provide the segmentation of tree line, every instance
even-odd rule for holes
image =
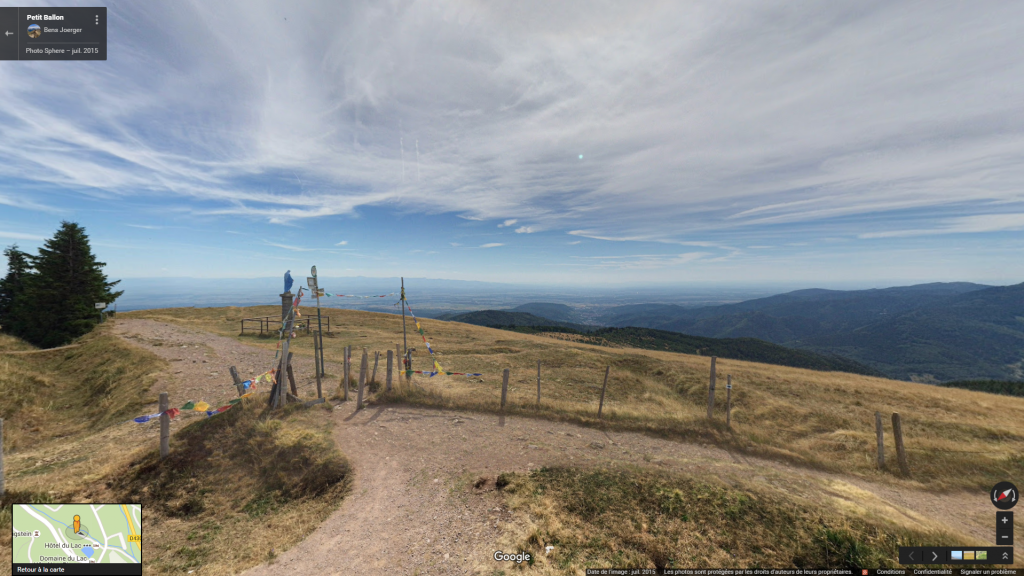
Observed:
[[[106,264],[95,259],[84,228],[76,223],[63,221],[54,236],[44,242],[35,256],[21,251],[16,244],[8,247],[3,252],[7,259],[7,273],[0,282],[0,330],[40,347],[47,348],[64,345],[91,331],[99,321],[96,302],[112,303],[124,292],[111,290],[121,281],[108,281],[102,269]]]

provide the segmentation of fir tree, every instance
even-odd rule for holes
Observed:
[[[19,250],[16,244],[5,249],[3,253],[7,260],[8,273],[0,282],[0,328],[6,332],[15,332],[17,323],[13,314],[15,300],[24,288],[27,277],[31,272],[30,255]]]
[[[98,302],[111,303],[124,292],[111,290],[119,281],[109,282],[101,270],[105,263],[97,262],[92,252],[84,228],[75,223],[64,221],[53,237],[45,242],[38,255],[31,259],[36,273],[28,276],[24,288],[14,303],[15,326],[20,337],[38,346],[49,347],[64,345],[92,330],[98,320],[98,312],[93,305]]]

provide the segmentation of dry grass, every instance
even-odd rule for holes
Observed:
[[[349,487],[350,465],[334,445],[324,412],[331,408],[323,404],[309,411],[294,405],[284,411],[270,412],[264,409],[265,398],[250,399],[217,417],[199,420],[178,432],[169,458],[163,462],[153,450],[127,465],[111,484],[111,491],[121,501],[139,502],[144,506],[143,525],[144,545],[150,544],[144,556],[145,573],[165,574],[180,573],[201,567],[204,574],[232,574],[271,559],[300,541],[335,510]]]
[[[144,545],[152,543],[145,556],[146,573],[179,573],[184,566],[204,565],[203,573],[226,574],[268,559],[273,546],[278,553],[302,539],[337,507],[347,484],[348,467],[331,439],[329,420],[322,411],[291,408],[271,418],[248,406],[185,426],[172,440],[172,465],[159,466],[154,452],[159,436],[148,433],[140,437],[138,424],[129,421],[157,400],[148,390],[168,365],[162,359],[110,335],[109,324],[80,339],[78,348],[43,354],[0,356],[0,414],[4,419],[6,490],[0,515],[0,556],[10,557],[11,535],[10,504],[17,502],[144,502]],[[32,350],[31,346],[11,337],[0,336],[0,350]],[[161,490],[166,499],[152,498],[153,490]],[[190,502],[201,507],[190,512]]]
[[[423,327],[445,370],[484,373],[482,378],[413,375],[412,383],[377,399],[494,411],[499,407],[502,369],[511,369],[508,412],[717,443],[744,452],[889,482],[907,482],[896,477],[890,413],[901,412],[913,481],[933,489],[988,488],[1000,479],[1024,475],[1024,399],[837,372],[825,372],[720,359],[714,424],[706,423],[709,358],[668,352],[608,348],[451,322],[422,320]],[[344,345],[386,352],[402,341],[401,316],[331,309],[333,336],[325,339],[326,359],[340,362]],[[239,320],[244,317],[279,314],[279,306],[243,308],[169,309],[133,312],[123,316],[168,321],[203,329],[272,349],[277,338],[239,337]],[[883,413],[886,424],[887,471],[875,469],[874,411]],[[409,347],[416,347],[414,369],[430,368],[429,355],[409,319]],[[595,418],[605,365],[612,365],[602,424]],[[733,375],[732,429],[725,428],[725,375]],[[312,356],[312,338],[300,334],[291,347],[297,355]],[[536,361],[542,361],[542,404],[536,408]],[[315,309],[304,307],[305,318],[315,318]]]
[[[519,513],[521,529],[509,535],[504,549],[530,552],[534,559],[509,573],[582,575],[586,568],[626,567],[645,568],[712,566],[719,568],[814,568],[897,567],[899,546],[968,544],[959,537],[940,530],[909,528],[881,518],[847,513],[830,498],[813,489],[814,495],[798,495],[791,484],[782,490],[765,481],[753,483],[745,479],[702,477],[644,469],[583,470],[574,468],[549,468],[526,474],[503,474],[499,478],[509,508]]]

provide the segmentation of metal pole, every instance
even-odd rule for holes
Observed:
[[[408,354],[408,350],[406,332],[405,309],[405,301],[406,297],[404,287],[404,276],[401,279],[401,290],[400,299],[402,310],[403,341],[403,345],[406,358]],[[406,366],[406,370],[409,368]]]
[[[319,286],[317,281],[316,286],[317,314],[318,324],[318,331],[320,332],[319,345],[319,368],[321,377],[325,375],[323,347],[322,330],[322,322],[321,318]],[[312,277],[317,278],[316,273]],[[317,353],[315,349],[315,354]]]
[[[318,399],[323,398],[322,389],[321,375],[319,370],[316,375],[317,395]],[[319,346],[323,347],[322,346],[322,333],[318,331],[314,336],[315,340],[314,343],[319,342]]]

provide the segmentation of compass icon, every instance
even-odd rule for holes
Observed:
[[[994,506],[1002,510],[1009,510],[1015,506],[1019,497],[1019,493],[1015,485],[1009,482],[1004,481],[996,484],[990,493],[990,498]]]

